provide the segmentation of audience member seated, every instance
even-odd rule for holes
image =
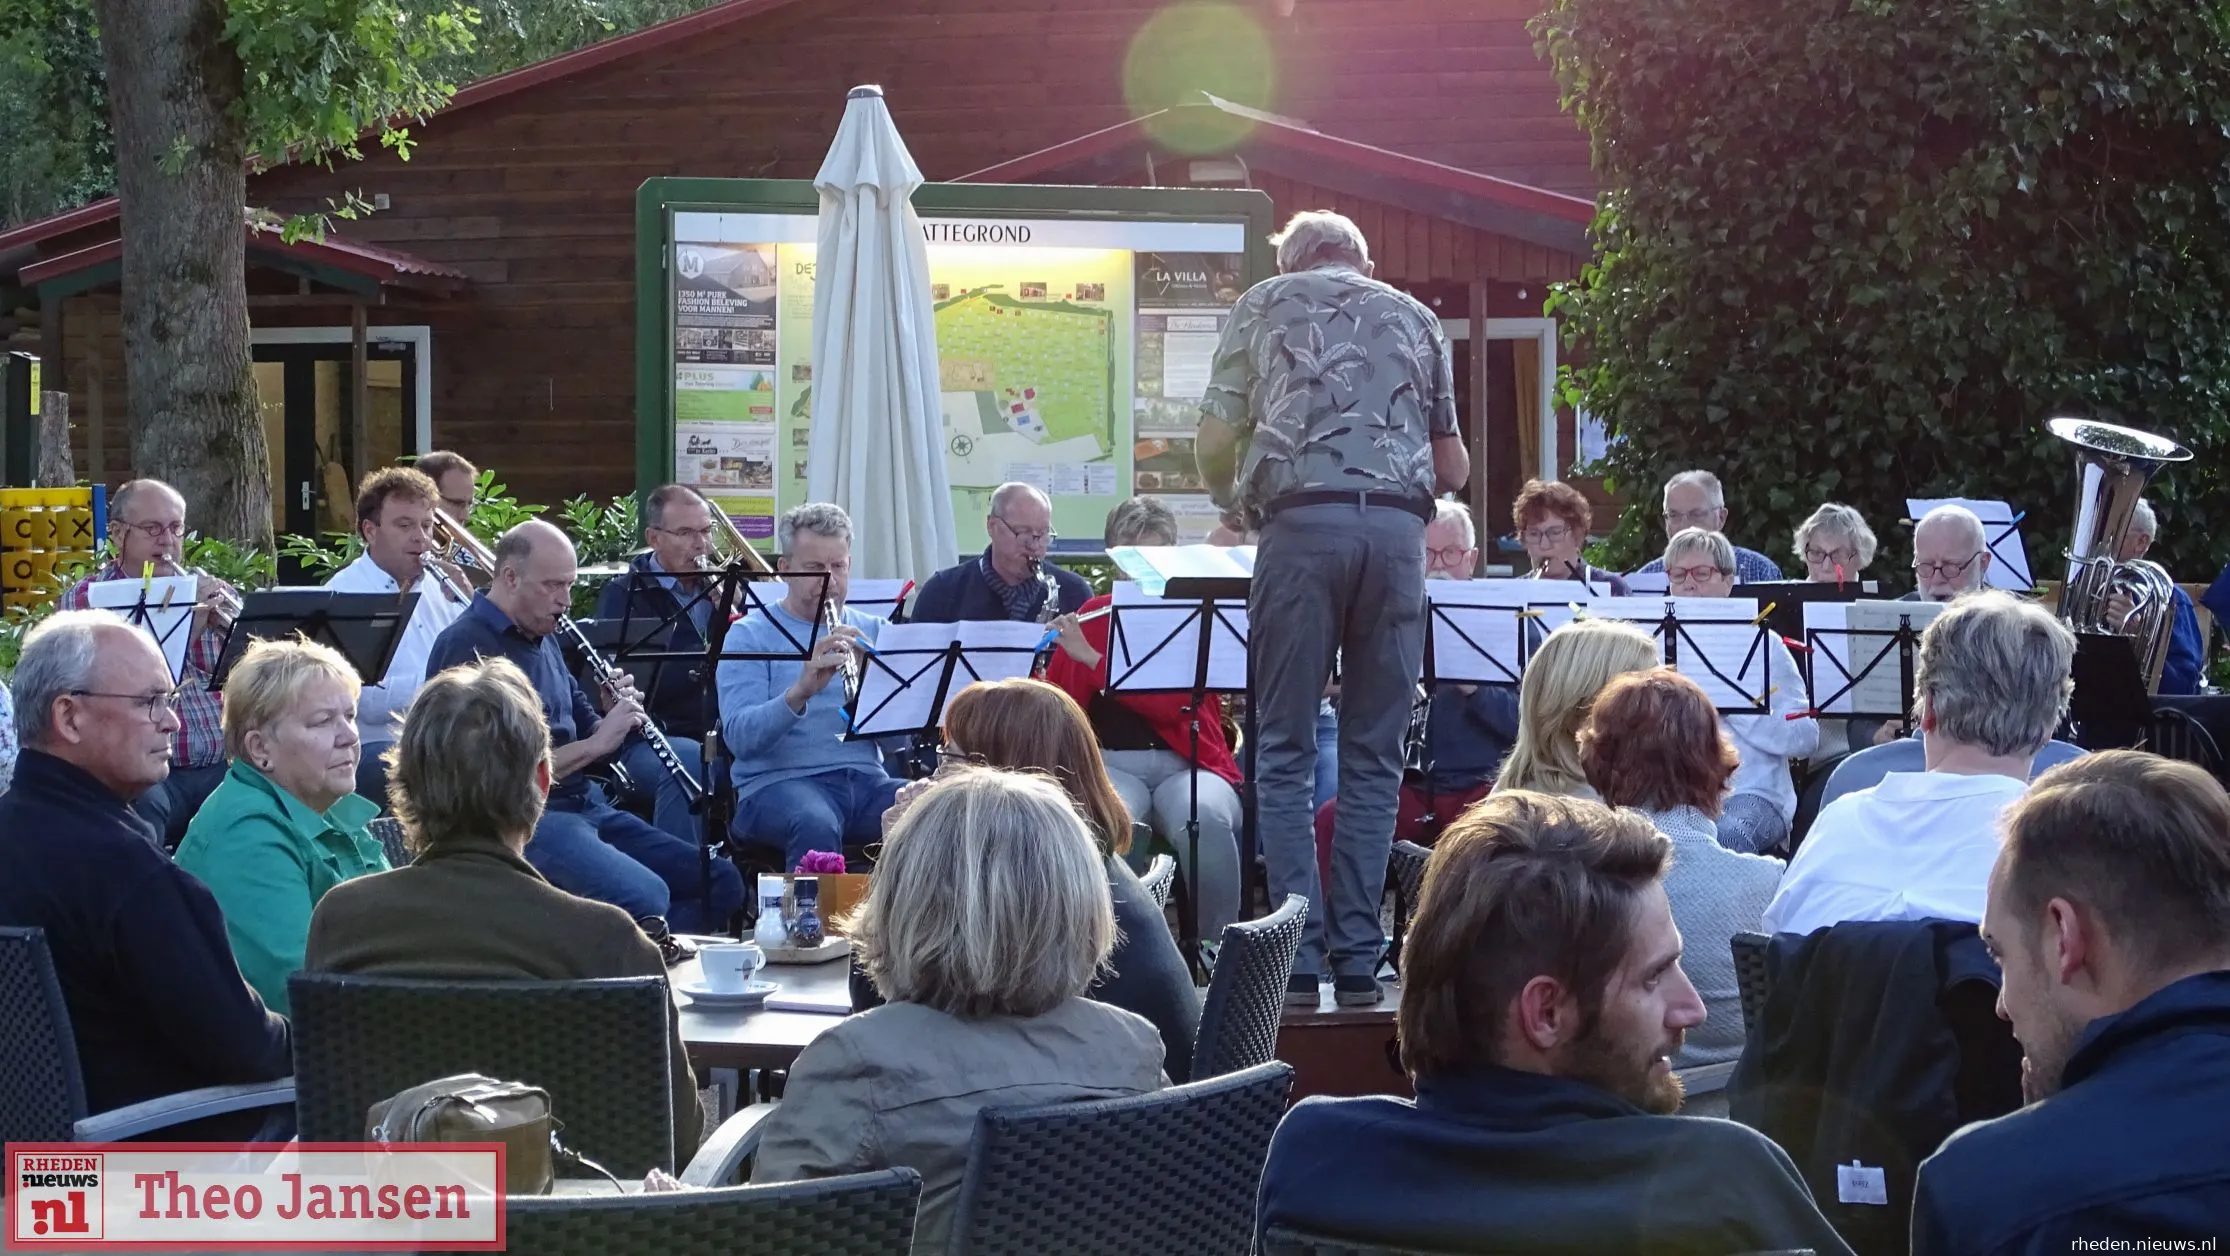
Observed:
[[[1137,1095],[1162,1087],[1162,1038],[1144,1017],[1084,997],[1096,969],[1111,953],[1115,927],[1102,855],[1066,793],[1050,780],[1023,774],[963,766],[919,794],[890,832],[864,904],[846,926],[885,1004],[835,1023],[806,1046],[791,1068],[782,1105],[765,1120],[753,1183],[827,1177],[904,1165],[924,1178],[912,1250],[943,1254],[978,1112],[984,1109]]]
[[[1065,789],[1102,852],[1118,932],[1114,951],[1088,989],[1087,996],[1145,1017],[1157,1027],[1164,1045],[1163,1072],[1174,1082],[1187,1082],[1201,1008],[1200,997],[1159,907],[1121,856],[1130,843],[1131,819],[1108,777],[1085,714],[1065,692],[1038,680],[1014,679],[973,684],[950,699],[945,716],[945,755],[949,761],[1046,774]],[[871,983],[855,965],[853,987],[855,1011],[882,1002]],[[890,827],[931,782],[919,781],[905,786],[884,821]]]
[[[1517,736],[1496,777],[1494,791],[1524,790],[1555,795],[1594,798],[1578,753],[1577,734],[1587,721],[1596,696],[1614,677],[1655,667],[1660,661],[1657,643],[1645,631],[1624,621],[1581,619],[1549,633],[1533,653],[1520,684]]]
[[[1076,611],[1092,594],[1087,580],[1048,561],[1045,556],[1055,536],[1051,522],[1051,502],[1044,492],[1027,483],[1009,482],[994,490],[985,524],[990,544],[980,556],[933,574],[920,590],[907,611],[909,622],[943,622],[1008,620],[1046,622],[1056,614]]]
[[[1795,532],[1793,553],[1805,564],[1809,582],[1841,584],[1857,582],[1877,554],[1878,539],[1861,514],[1852,507],[1837,503],[1824,503],[1802,522]]]
[[[1790,651],[1776,633],[1764,634],[1769,710],[1763,714],[1729,714],[1723,722],[1740,758],[1718,826],[1719,842],[1738,853],[1759,853],[1785,843],[1798,801],[1790,761],[1807,757],[1818,747],[1819,721],[1810,714],[1810,699]],[[1675,536],[1664,553],[1670,593],[1683,597],[1729,597],[1735,584],[1734,548],[1720,533],[1689,529]]]
[[[438,674],[421,689],[406,717],[390,763],[392,803],[414,861],[409,866],[337,885],[320,900],[310,920],[304,965],[308,971],[451,980],[574,980],[665,975],[660,950],[622,909],[567,893],[549,883],[525,857],[555,778],[551,739],[536,689],[512,662],[497,659],[461,665]],[[671,1069],[678,1164],[692,1154],[702,1131],[696,1083],[679,1034],[678,1013],[670,1016]]]
[[[1585,580],[1600,593],[1626,597],[1629,591],[1623,577],[1589,565],[1583,556],[1592,523],[1592,507],[1583,493],[1567,483],[1529,480],[1513,503],[1513,521],[1528,559],[1531,579]]]
[[[461,569],[439,556],[431,531],[440,491],[429,476],[412,468],[390,467],[366,475],[356,497],[356,517],[364,552],[329,578],[325,587],[339,592],[384,594],[399,598],[415,593],[418,599],[379,683],[363,690],[356,711],[356,725],[364,741],[355,790],[382,807],[386,802],[384,751],[393,744],[404,709],[427,675],[426,665],[435,640],[466,610],[466,603],[452,598],[427,564],[437,561],[454,586],[469,599],[472,587]]]
[[[2067,628],[2040,606],[1987,590],[1961,599],[1930,624],[1920,641],[1915,686],[1928,770],[1915,773],[1891,772],[1876,786],[1844,796],[1821,810],[1762,918],[1766,932],[1808,933],[1845,921],[1942,919],[1980,922],[1989,872],[1999,850],[1999,814],[2028,788],[2029,763],[2059,725],[2068,705],[2074,638]]]
[[[2074,1252],[2110,1240],[2215,1241],[2230,1215],[2230,1142],[2223,1137],[2223,1114],[2230,1111],[2230,797],[2200,768],[2136,752],[2113,750],[2054,768],[2008,811],[1981,932],[2004,970],[1998,1006],[2023,1048],[2025,1109],[1958,1133],[1920,1168],[1911,1229],[1913,1254]]]
[[[135,812],[154,826],[166,850],[175,848],[194,812],[223,779],[226,770],[221,725],[221,695],[208,687],[222,652],[230,620],[218,603],[222,595],[238,596],[221,581],[202,574],[197,583],[198,602],[186,631],[190,634],[175,709],[178,721],[172,744],[170,775],[133,803]],[[109,520],[114,556],[61,594],[56,606],[64,611],[90,608],[90,586],[97,582],[139,578],[146,569],[165,577],[191,574],[181,559],[187,507],[180,493],[160,481],[145,478],[123,484],[110,499]]]
[[[0,681],[0,796],[6,793],[12,780],[15,765],[19,752],[15,728],[15,719],[13,701],[5,681]]]
[[[712,551],[716,526],[712,504],[690,487],[669,483],[645,498],[642,529],[648,550],[632,559],[627,571],[605,583],[598,596],[595,618],[624,628],[625,640],[657,650],[703,654],[712,622],[714,586],[700,567]],[[646,710],[669,734],[700,739],[708,725],[702,660],[623,664],[633,673],[652,675]],[[663,623],[670,626],[653,636],[651,631]]]
[[[864,644],[872,646],[886,620],[845,605],[851,560],[851,521],[842,508],[830,503],[807,503],[788,510],[779,521],[780,570],[788,576],[784,598],[753,610],[730,628],[724,646],[729,653],[793,654],[812,644],[808,660],[725,658],[716,671],[723,734],[734,757],[732,776],[736,798],[733,836],[742,843],[782,850],[785,868],[794,868],[808,851],[841,851],[845,843],[874,841],[901,782],[889,775],[874,740],[844,740],[849,724],[840,669]],[[824,630],[824,588],[841,622]]]
[[[723,929],[743,899],[741,879],[732,863],[718,857],[711,862],[711,910],[707,912],[696,821],[678,787],[635,733],[644,718],[638,696],[629,686],[601,718],[569,669],[554,630],[568,610],[577,568],[571,540],[552,525],[538,520],[516,525],[494,548],[495,579],[437,640],[429,656],[429,673],[479,659],[507,659],[520,669],[537,691],[551,736],[554,783],[525,857],[558,888],[619,906],[637,920],[670,917],[674,928],[688,933]],[[584,770],[615,757],[639,785],[656,785],[656,825],[614,807]],[[673,745],[688,769],[702,777],[698,743],[675,738]]]
[[[2162,695],[2179,696],[2197,694],[2204,671],[2204,644],[2193,601],[2180,585],[2171,585],[2173,605],[2169,644],[2157,692]],[[2123,536],[2117,556],[2119,562],[2143,560],[2157,536],[2157,514],[2149,500],[2140,498],[2134,509],[2131,523]],[[2117,592],[2110,601],[2110,613],[2126,621],[2134,608],[2127,596]]]
[[[1172,851],[1187,885],[1195,888],[1200,934],[1213,943],[1226,925],[1239,918],[1241,882],[1238,842],[1242,810],[1237,788],[1244,779],[1225,735],[1222,698],[1211,693],[1200,708],[1198,758],[1192,758],[1189,694],[1109,693],[1108,650],[1113,618],[1105,615],[1087,622],[1080,617],[1109,605],[1110,596],[1100,594],[1051,622],[1059,637],[1045,669],[1045,679],[1063,689],[1087,713],[1110,779],[1131,816],[1146,823]],[[1105,538],[1109,547],[1162,544],[1165,525],[1152,509],[1117,510]],[[1198,790],[1199,868],[1195,870],[1186,828],[1196,781]],[[1151,850],[1135,847],[1128,853],[1134,870],[1144,870]]]
[[[1394,838],[1429,845],[1456,815],[1489,792],[1501,763],[1517,737],[1519,700],[1517,686],[1441,683],[1433,695],[1426,725],[1421,768],[1406,772],[1398,797]],[[1477,564],[1477,533],[1468,507],[1443,498],[1436,503],[1436,519],[1425,529],[1427,580],[1470,580]],[[1329,803],[1319,806],[1314,823],[1321,878],[1329,885],[1334,809]]]
[[[202,879],[222,907],[240,973],[274,1011],[290,1014],[286,979],[301,967],[312,910],[323,895],[346,880],[388,869],[382,845],[365,830],[379,806],[352,792],[360,749],[354,718],[360,683],[352,666],[332,648],[298,639],[253,642],[227,677],[224,724],[231,769],[194,818],[176,854],[178,865]]]
[[[1781,860],[1729,850],[1720,841],[1717,822],[1738,758],[1709,697],[1693,681],[1666,667],[1612,679],[1600,694],[1579,737],[1580,758],[1588,780],[1606,805],[1638,809],[1673,843],[1673,861],[1663,884],[1685,947],[1682,966],[1705,1003],[1709,1018],[1694,1030],[1674,1063],[1679,1069],[1734,1060],[1743,1051],[1744,1025],[1730,943],[1735,934],[1753,931],[1782,874]]]
[[[292,1073],[290,1028],[241,978],[216,898],[160,848],[157,831],[128,805],[161,783],[168,769],[179,700],[167,662],[150,637],[106,611],[60,611],[27,633],[13,678],[22,748],[12,788],[0,799],[0,924],[44,929],[68,1009],[89,1112],[97,1113],[188,1089],[276,1080]],[[164,1131],[167,1138],[291,1136],[291,1111],[280,1129],[265,1125],[261,1112]]]
[[[1915,526],[1913,543],[1916,589],[1899,600],[1948,603],[1962,594],[1983,589],[1992,559],[1987,543],[1987,534],[1979,518],[1962,506],[1945,504],[1928,511]]]
[[[1639,816],[1588,802],[1510,790],[1486,798],[1448,828],[1427,866],[1422,899],[1404,947],[1404,989],[1398,1016],[1400,1056],[1418,1097],[1305,1098],[1285,1116],[1269,1148],[1258,1201],[1258,1232],[1278,1226],[1332,1239],[1443,1252],[1551,1253],[1634,1252],[1726,1253],[1807,1247],[1825,1256],[1849,1251],[1824,1220],[1788,1156],[1756,1132],[1727,1121],[1673,1116],[1683,1096],[1670,1062],[1706,1010],[1681,968],[1682,942],[1662,883],[1673,845]]]
[[[1672,476],[1665,484],[1662,497],[1662,525],[1668,542],[1685,530],[1696,529],[1725,534],[1729,514],[1720,480],[1708,470],[1687,470]],[[1777,564],[1763,553],[1740,547],[1733,547],[1738,583],[1751,583],[1782,580],[1782,573]],[[1637,574],[1664,571],[1671,565],[1669,555],[1646,563]]]

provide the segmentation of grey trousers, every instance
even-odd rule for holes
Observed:
[[[1258,823],[1272,905],[1293,893],[1307,896],[1311,913],[1294,969],[1297,975],[1337,974],[1370,976],[1382,947],[1379,906],[1395,822],[1407,726],[1421,666],[1425,624],[1423,521],[1396,509],[1338,504],[1297,507],[1277,513],[1261,531],[1249,607],[1250,647],[1254,661],[1259,745],[1256,756]],[[1337,652],[1342,657],[1337,793],[1329,888],[1319,883],[1311,810],[1318,707]]]

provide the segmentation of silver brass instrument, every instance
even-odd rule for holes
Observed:
[[[1059,585],[1055,576],[1042,561],[1033,565],[1046,596],[1036,616],[1036,623],[1045,624],[1062,614]]]
[[[469,604],[473,598],[470,588],[460,588],[432,553],[421,554],[421,565],[425,572],[434,579],[447,597],[454,603],[461,605]]]
[[[173,563],[182,574],[195,577],[199,580],[210,580],[217,586],[209,601],[208,606],[229,621],[237,619],[243,608],[243,599],[224,582],[202,569]]]
[[[2077,496],[2066,583],[2059,605],[2059,615],[2073,631],[2130,636],[2150,693],[2158,691],[2172,633],[2175,585],[2163,567],[2147,560],[2119,561],[2119,552],[2147,483],[2164,467],[2192,459],[2192,452],[2170,439],[2124,427],[2065,417],[2048,420],[2048,432],[2075,447]],[[2117,592],[2132,605],[2126,616],[2116,616],[2109,607]]]
[[[856,705],[861,683],[860,664],[857,656],[848,646],[841,655],[841,667],[846,706]],[[822,604],[824,630],[831,632],[843,623],[836,602],[824,592]]]
[[[555,621],[556,634],[581,653],[596,683],[616,701],[627,682],[615,666],[598,651],[569,615],[560,613]],[[706,791],[682,763],[670,742],[645,711],[638,729],[656,760],[677,785],[693,808],[705,797]],[[463,549],[480,568],[492,574],[497,570],[493,552],[437,507],[434,512],[436,541],[444,546]]]

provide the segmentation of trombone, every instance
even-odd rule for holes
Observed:
[[[714,552],[710,565],[725,567],[740,558],[745,565],[762,574],[777,574],[764,557],[740,532],[725,512],[716,506],[710,512],[714,525]],[[857,655],[848,649],[843,656],[842,668],[847,706],[856,704],[861,680],[860,663]],[[824,633],[842,624],[837,602],[824,593],[821,608]]]

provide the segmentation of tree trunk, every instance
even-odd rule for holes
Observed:
[[[114,140],[122,235],[122,325],[135,473],[169,481],[187,500],[189,527],[202,533],[270,548],[272,516],[268,456],[254,391],[245,285],[245,137],[237,109],[243,90],[242,66],[224,38],[225,0],[93,0],[101,28]]]

